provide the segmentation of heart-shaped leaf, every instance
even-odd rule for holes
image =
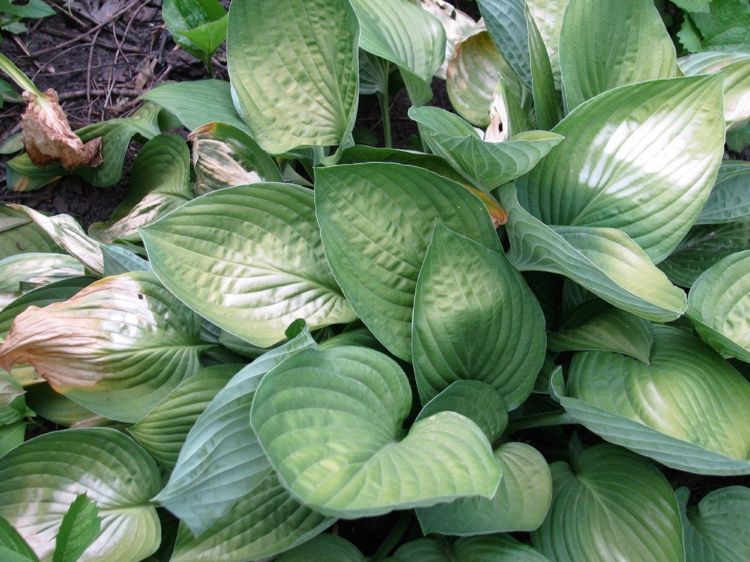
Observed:
[[[721,165],[715,184],[696,224],[721,224],[735,221],[739,219],[744,219],[750,216],[750,162],[725,160]]]
[[[216,395],[189,431],[167,484],[155,500],[179,517],[195,535],[200,535],[210,527],[219,525],[217,521],[228,514],[235,503],[254,490],[270,471],[270,466],[262,451],[250,423],[248,412],[260,379],[271,369],[301,350],[317,347],[307,329],[283,345],[264,354],[234,376]]]
[[[547,558],[529,546],[520,542],[506,535],[495,535],[497,536],[462,538],[450,544],[431,538],[418,539],[402,545],[395,553],[393,557],[394,562],[451,562],[455,561],[464,562],[474,561],[491,562],[550,562]]]
[[[559,51],[562,82],[566,108],[568,112],[587,100],[618,86],[662,78],[673,78],[677,72],[675,48],[658,11],[651,0],[633,0],[626,2],[615,0],[570,0],[563,19]]]
[[[653,81],[616,88],[588,101],[565,118],[553,131],[565,137],[565,141],[550,151],[546,158],[527,175],[518,180],[519,201],[530,213],[549,225],[557,225],[618,228],[625,232],[657,263],[667,257],[685,235],[696,220],[710,193],[723,154],[724,128],[721,117],[721,79],[716,77],[695,77]]]
[[[543,271],[564,275],[611,304],[641,317],[657,321],[672,321],[681,315],[687,307],[685,294],[671,283],[653,264],[641,248],[622,231],[611,228],[549,227],[528,213],[517,201],[515,186],[508,185],[501,188],[498,192],[501,203],[508,212],[508,221],[506,228],[511,244],[511,250],[508,256],[512,264],[521,271]]]
[[[417,279],[436,219],[457,232],[492,248],[498,248],[497,236],[482,203],[459,184],[417,167],[385,163],[369,163],[316,169],[315,206],[324,249],[334,275],[348,301],[361,319],[385,347],[397,357],[407,360],[411,358],[412,310]]]
[[[109,562],[129,562],[145,558],[157,550],[161,540],[159,517],[149,500],[161,486],[161,478],[155,463],[142,448],[122,432],[102,428],[59,431],[42,435],[24,443],[0,459],[0,515],[9,521],[43,561],[51,558],[59,528],[70,505],[79,494],[84,494],[98,506],[102,530],[83,555],[82,560],[105,560]]]
[[[469,181],[484,191],[488,192],[528,172],[555,146],[563,140],[561,136],[543,131],[527,131],[502,142],[488,142],[482,139],[472,126],[457,115],[436,107],[421,107],[409,109],[409,117],[418,123],[421,136],[433,153],[444,158]]]
[[[103,279],[85,288],[66,301],[53,303],[43,308],[30,307],[18,316],[0,349],[0,364],[7,370],[16,362],[28,363],[58,391],[88,408],[110,419],[131,422],[139,420],[183,379],[199,369],[199,354],[207,346],[198,339],[200,328],[199,318],[181,304],[149,273],[137,272]]]
[[[298,147],[309,146],[325,147],[342,144],[351,133],[356,113],[358,97],[358,23],[348,0],[308,0],[302,10],[297,0],[242,0],[231,5],[228,22],[227,60],[236,108],[250,128],[252,136],[264,150],[271,154],[280,154]]]
[[[722,354],[737,358],[750,363],[750,249],[726,257],[704,272],[695,282],[690,290],[688,302],[689,306],[688,315],[695,325],[696,330],[707,343]]]
[[[560,562],[579,562],[585,560],[657,560],[661,562],[680,562],[684,560],[681,525],[678,507],[671,487],[665,477],[648,461],[626,450],[606,444],[601,444],[589,448],[580,453],[573,466],[565,462],[556,462],[551,465],[554,492],[551,509],[542,527],[532,535],[533,544],[551,559]]]
[[[470,535],[535,530],[541,525],[547,514],[552,497],[552,478],[548,465],[541,453],[529,445],[516,442],[507,442],[493,452],[502,469],[502,479],[499,487],[493,498],[466,498],[428,508],[418,509],[417,514],[424,534],[437,533],[451,535]]]
[[[258,183],[213,192],[194,200],[141,231],[154,271],[167,288],[183,302],[216,325],[258,346],[267,347],[285,339],[285,329],[296,319],[303,318],[313,329],[333,324],[351,322],[356,317],[340,292],[325,260],[314,212],[313,194],[310,190],[289,184]]]
[[[500,481],[500,471],[483,431],[467,418],[453,412],[442,412],[419,421],[403,436],[402,425],[411,408],[412,400],[408,379],[396,362],[380,352],[360,347],[337,347],[324,351],[303,351],[287,360],[264,377],[256,392],[251,411],[251,420],[263,449],[282,483],[296,499],[322,513],[350,518],[381,514],[397,509],[431,505],[470,495],[493,496]]]
[[[458,235],[438,222],[435,229],[417,281],[414,305],[412,343],[412,357],[417,385],[423,405],[456,380],[469,379],[485,382],[500,392],[508,410],[514,409],[529,396],[544,359],[546,343],[543,313],[532,293],[521,276],[501,253]]]
[[[716,353],[685,331],[673,327],[653,326],[654,342],[649,365],[617,353],[605,352],[585,352],[576,354],[571,364],[568,390],[569,398],[561,397],[561,404],[576,420],[608,440],[627,447],[674,468],[702,474],[750,474],[750,383]]]
[[[750,557],[750,542],[747,537],[750,532],[750,488],[742,486],[730,486],[711,491],[695,506],[687,506],[690,494],[689,490],[685,488],[677,489],[676,494],[681,510],[685,540],[686,562],[711,562],[745,560]]]

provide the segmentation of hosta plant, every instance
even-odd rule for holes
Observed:
[[[750,557],[750,381],[750,165],[724,158],[726,133],[750,122],[750,54],[726,48],[679,57],[652,0],[479,0],[480,22],[443,0],[233,0],[226,19],[217,2],[164,2],[164,17],[178,42],[208,62],[226,24],[229,79],[158,85],[134,116],[82,128],[79,141],[101,138],[101,164],[67,169],[56,163],[37,167],[25,153],[8,161],[8,185],[15,191],[34,190],[69,172],[103,187],[117,182],[130,140],[142,145],[130,172],[131,192],[109,219],[84,229],[69,215],[48,216],[23,205],[0,206],[0,339],[0,556],[1,560],[202,561],[377,561],[736,562]],[[361,100],[373,94],[382,113],[383,147],[354,144]],[[399,119],[409,119],[421,151],[392,147],[391,94],[401,84],[410,107]],[[442,79],[453,109],[430,102]]]

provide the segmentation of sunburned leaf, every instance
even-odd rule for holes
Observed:
[[[7,306],[17,298],[32,289],[64,279],[83,275],[83,269],[75,259],[63,254],[26,253],[11,256],[0,261],[0,308]]]
[[[420,6],[438,19],[443,26],[446,38],[445,53],[443,63],[439,69],[435,72],[435,76],[446,80],[446,73],[448,65],[454,54],[457,45],[465,38],[469,36],[477,23],[467,14],[445,0],[420,0]]]
[[[15,209],[11,205],[0,204],[0,259],[24,252],[37,252],[41,253],[60,252],[59,248],[49,236],[30,219],[26,213]]]

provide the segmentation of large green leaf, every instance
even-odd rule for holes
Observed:
[[[729,160],[724,160],[720,167],[716,182],[696,224],[722,224],[750,217],[750,162]]]
[[[711,191],[723,154],[724,128],[721,116],[721,79],[713,76],[653,81],[620,87],[602,94],[580,106],[552,130],[565,137],[530,174],[518,180],[520,203],[533,215],[550,225],[614,227],[626,232],[657,263],[667,257],[685,235],[696,220]]]
[[[569,0],[562,24],[559,52],[562,81],[566,110],[570,111],[585,101],[618,86],[662,78],[673,78],[677,73],[675,47],[652,0],[631,0],[624,2],[617,0]]]
[[[532,76],[530,56],[529,39],[525,10],[526,0],[478,0],[478,5],[488,30],[499,50],[525,86],[530,89],[532,85]]]
[[[687,507],[690,491],[682,487],[675,492],[680,505],[685,539],[686,562],[730,562],[750,559],[750,488],[742,486],[730,486],[711,491],[695,506]]]
[[[727,474],[750,473],[750,383],[717,354],[687,332],[675,327],[653,326],[654,342],[649,365],[617,353],[605,352],[583,352],[575,355],[571,364],[568,390],[569,398],[561,397],[561,404],[576,420],[608,440],[627,447],[674,468],[702,474]]]
[[[508,222],[506,228],[511,244],[509,259],[514,266],[522,271],[543,271],[564,275],[608,302],[624,310],[645,318],[657,321],[671,321],[680,316],[687,307],[685,294],[671,283],[653,264],[639,246],[622,231],[610,228],[550,227],[535,218],[518,203],[514,186],[508,185],[499,190],[500,200],[503,206],[508,212]]]
[[[131,189],[129,195],[115,210],[111,220],[105,223],[94,223],[89,230],[91,236],[104,243],[111,243],[117,240],[139,242],[138,229],[146,226],[172,210],[181,206],[193,197],[190,185],[190,154],[185,141],[177,135],[158,135],[147,142],[138,154],[131,170]]]
[[[442,540],[431,538],[422,538],[402,545],[395,553],[393,557],[394,562],[524,562],[550,562],[547,558],[529,546],[520,542],[506,535],[495,536],[463,538],[449,544]]]
[[[95,416],[94,412],[55,392],[47,383],[43,382],[26,387],[26,397],[28,405],[38,416],[62,427],[69,427],[82,422]]]
[[[327,533],[317,537],[302,545],[286,553],[279,557],[278,562],[308,562],[312,560],[326,560],[326,562],[366,562],[366,558],[362,555],[356,547],[348,541],[338,536]]]
[[[124,434],[113,429],[95,428],[52,432],[32,439],[0,458],[0,515],[8,520],[44,561],[51,557],[58,529],[69,506],[79,494],[85,494],[97,505],[101,519],[101,532],[80,558],[81,562],[136,562],[155,552],[161,542],[161,528],[155,508],[149,502],[160,486],[161,479],[155,463],[142,448]]]
[[[161,84],[150,90],[144,95],[144,99],[154,103],[164,108],[171,113],[187,128],[192,131],[206,124],[216,122],[222,122],[249,133],[249,129],[237,112],[233,104],[229,82],[215,79],[177,82]]]
[[[726,257],[704,272],[695,282],[690,290],[688,302],[688,315],[694,323],[696,330],[705,341],[720,353],[750,362],[750,249]]]
[[[268,371],[299,351],[317,346],[307,330],[286,343],[266,353],[235,375],[213,399],[191,428],[179,453],[176,464],[164,489],[155,499],[181,519],[194,534],[199,535],[212,526],[222,527],[216,521],[227,516],[234,504],[256,488],[269,472],[270,466],[261,449],[251,425],[248,413],[259,381]]]
[[[679,510],[671,487],[666,479],[650,462],[627,451],[607,444],[602,444],[583,450],[571,466],[565,462],[556,462],[551,465],[554,491],[551,509],[542,527],[532,535],[534,545],[556,562],[567,562],[625,560],[629,562],[682,562],[684,558]]]
[[[555,146],[563,140],[562,136],[544,131],[530,131],[522,133],[502,142],[490,142],[483,140],[477,132],[470,124],[451,112],[435,107],[421,107],[409,109],[409,117],[418,123],[421,137],[435,154],[444,158],[471,183],[488,192],[528,172]]]
[[[487,213],[479,200],[457,183],[416,167],[385,163],[371,163],[336,166],[317,170],[315,190],[316,212],[326,255],[334,275],[351,305],[365,324],[389,351],[400,358],[408,360],[411,356],[412,311],[417,279],[436,218],[457,232],[494,249],[498,247],[497,237]]]
[[[284,339],[286,329],[295,319],[302,318],[314,329],[332,324],[351,322],[356,317],[340,292],[326,262],[314,213],[313,194],[310,190],[289,184],[259,183],[212,192],[194,200],[141,231],[154,271],[167,288],[183,302],[216,325],[258,346],[267,347]]]
[[[441,224],[437,223],[417,281],[414,304],[412,342],[412,356],[417,386],[423,404],[455,381],[467,379],[485,382],[500,392],[508,410],[514,409],[529,396],[544,359],[546,344],[543,313],[537,301],[520,274],[508,261],[503,254],[457,234]]]
[[[296,499],[322,513],[351,518],[381,514],[397,509],[432,505],[465,496],[477,495],[487,497],[494,495],[500,480],[500,472],[485,435],[471,420],[453,412],[442,412],[416,422],[404,436],[402,425],[412,406],[412,396],[407,377],[395,361],[380,352],[360,347],[337,347],[324,351],[302,351],[270,372],[260,383],[251,410],[251,420],[263,449],[282,483]]]
[[[424,534],[437,533],[451,535],[470,535],[535,530],[541,525],[547,514],[552,498],[552,478],[548,465],[541,453],[529,445],[516,442],[508,442],[496,449],[494,455],[501,467],[503,475],[498,489],[493,498],[489,499],[479,497],[460,499],[450,503],[416,510]]]
[[[248,125],[254,138],[263,149],[272,154],[279,154],[301,146],[330,146],[345,143],[351,132],[356,114],[358,95],[358,27],[355,15],[347,0],[308,0],[302,10],[297,0],[239,0],[232,3],[229,14],[227,48],[228,67],[236,108]]]
[[[27,425],[25,421],[20,421],[13,424],[5,426],[0,426],[0,457],[4,456],[5,454],[23,443],[25,439],[26,429]]]
[[[750,120],[750,53],[702,52],[682,58],[677,61],[682,72],[688,76],[703,74],[714,74],[718,73],[724,77],[724,117],[730,129],[738,128]]]
[[[279,482],[275,474],[271,470],[251,492],[240,497],[231,509],[202,534],[195,538],[184,524],[180,526],[171,562],[244,562],[272,556],[307,541],[331,525],[335,521],[295,501]],[[330,560],[331,551],[327,550],[323,552],[326,561]],[[311,562],[316,558],[307,558],[305,562]]]
[[[169,469],[174,469],[181,449],[189,432],[198,418],[218,393],[239,369],[240,365],[216,365],[202,369],[182,382],[168,394],[143,418],[127,430],[152,456],[158,462]]]
[[[0,364],[7,370],[16,362],[28,363],[59,392],[107,418],[128,422],[138,421],[183,379],[199,369],[198,355],[207,346],[199,340],[200,319],[181,304],[149,273],[137,272],[103,279],[85,288],[66,301],[53,303],[43,308],[29,308],[17,317],[9,334],[0,348]]]

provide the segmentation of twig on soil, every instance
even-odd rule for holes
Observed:
[[[13,35],[13,40],[22,51],[30,60],[38,69],[40,64],[34,60],[25,44],[21,40],[17,35]]]
[[[86,84],[86,94],[87,102],[91,103],[91,69],[93,58],[94,51],[96,46],[98,37],[101,32],[101,28],[95,32],[95,33],[91,43],[91,47],[90,47],[87,65]],[[92,106],[89,104],[88,117],[90,120],[91,114]]]
[[[86,96],[88,91],[90,95],[98,95],[96,96],[106,95],[107,91],[106,89],[82,89],[79,90],[64,92],[58,95],[59,101],[64,101]],[[112,91],[114,94],[126,96],[137,97],[143,94],[141,93],[143,92],[131,90],[126,88],[113,88]]]

